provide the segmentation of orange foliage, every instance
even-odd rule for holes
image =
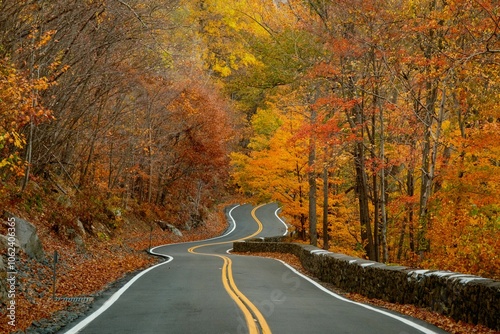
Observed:
[[[48,88],[47,80],[44,78],[28,81],[25,76],[18,72],[8,59],[0,59],[0,170],[6,170],[18,177],[23,174],[24,163],[20,152],[26,144],[26,140],[25,136],[22,132],[23,127],[31,122],[38,124],[51,118],[51,112],[38,103],[40,93]]]
[[[382,255],[383,237],[387,240],[388,260],[414,266],[429,266],[498,278],[500,265],[495,254],[499,248],[499,164],[500,156],[498,131],[499,45],[495,35],[499,23],[493,2],[450,1],[418,2],[346,1],[316,3],[312,6],[292,0],[293,15],[301,20],[293,29],[308,31],[316,44],[282,57],[293,68],[296,55],[300,55],[301,70],[293,81],[277,89],[265,91],[263,104],[279,100],[280,122],[264,137],[255,123],[251,124],[253,131],[246,153],[233,155],[235,181],[243,190],[261,199],[279,201],[294,224],[300,228],[300,219],[306,219],[307,195],[295,202],[283,196],[282,187],[290,194],[308,194],[307,173],[314,170],[317,174],[318,193],[321,186],[321,170],[328,166],[330,189],[328,210],[330,239],[346,252],[357,251],[366,241],[351,243],[365,233],[362,228],[351,229],[362,221],[370,221],[376,250]],[[308,142],[315,140],[316,158],[313,165],[307,167]],[[283,46],[290,41],[276,27],[275,37]],[[290,117],[294,108],[300,114],[291,125]],[[369,204],[362,207],[355,202],[362,197]],[[334,178],[340,178],[342,182],[333,187]],[[387,225],[382,229],[383,209]],[[265,64],[267,53],[262,53],[262,60]],[[315,122],[311,121],[313,110],[316,114]],[[361,171],[355,168],[362,161]],[[274,65],[274,58],[266,61]],[[255,117],[261,117],[259,109]]]

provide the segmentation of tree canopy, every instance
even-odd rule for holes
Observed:
[[[49,182],[57,191],[88,199],[99,193],[110,206],[124,207],[133,203],[170,220],[196,226],[222,194],[232,190],[258,201],[277,201],[302,240],[325,248],[381,261],[441,268],[499,278],[500,203],[500,107],[499,102],[500,10],[496,1],[448,0],[383,1],[379,0],[303,1],[240,0],[227,3],[215,0],[18,1],[0,1],[0,200],[12,200],[12,193],[30,192],[32,183]],[[79,212],[90,231],[94,218],[86,212]]]

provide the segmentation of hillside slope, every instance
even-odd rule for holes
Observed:
[[[156,208],[136,205],[131,200],[126,207],[113,207],[110,201],[97,196],[80,195],[68,196],[56,191],[46,191],[48,184],[33,183],[30,189],[22,195],[3,195],[0,211],[1,218],[0,233],[8,240],[10,217],[27,221],[36,227],[36,233],[41,242],[44,256],[38,260],[26,253],[16,239],[15,265],[9,261],[9,244],[2,244],[3,263],[13,265],[17,273],[11,275],[7,270],[1,274],[15,277],[15,284],[11,290],[8,286],[3,287],[8,293],[2,295],[2,314],[12,303],[14,312],[10,312],[15,317],[7,318],[8,314],[3,314],[2,318],[10,321],[1,321],[0,332],[36,332],[53,333],[65,322],[69,322],[88,307],[90,301],[100,295],[115,282],[136,271],[156,263],[159,259],[148,255],[146,251],[150,246],[201,239],[221,234],[226,227],[222,205],[215,213],[207,212],[205,219],[198,227],[188,230],[186,222],[177,222],[182,236],[176,235],[168,229],[162,230],[158,223],[162,217],[162,212]],[[57,253],[55,300],[53,296],[53,265],[55,251]],[[80,299],[77,303],[61,300],[64,297],[92,297]],[[82,222],[83,212],[86,220]],[[6,281],[2,276],[2,283]]]

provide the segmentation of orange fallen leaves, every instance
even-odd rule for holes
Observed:
[[[53,275],[52,256],[57,250],[59,258],[56,268],[57,275],[56,284],[56,297],[73,297],[94,296],[114,282],[128,274],[149,267],[159,260],[155,257],[148,255],[145,251],[149,246],[150,230],[135,224],[124,225],[117,235],[105,241],[90,237],[85,237],[85,244],[86,252],[79,252],[73,242],[61,238],[53,233],[47,224],[40,222],[36,225],[47,256],[47,262],[43,264],[28,259],[26,255],[21,253],[19,257],[19,289],[16,294],[16,325],[14,329],[3,320],[0,324],[0,333],[6,333],[18,331],[24,331],[36,321],[43,319],[51,319],[55,312],[63,310],[70,306],[70,302],[52,300]],[[183,231],[183,237],[179,237],[155,227],[151,234],[151,242],[152,246],[205,239],[222,234],[226,227],[224,213],[221,207],[217,212],[208,214],[208,218],[204,225],[190,231]],[[2,307],[1,315],[3,319],[7,319]]]

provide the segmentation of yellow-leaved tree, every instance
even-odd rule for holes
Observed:
[[[13,176],[19,177],[24,175],[25,160],[23,156],[23,149],[26,144],[26,139],[22,129],[30,123],[37,123],[50,118],[50,111],[35,102],[40,91],[47,89],[48,85],[45,78],[34,80],[30,80],[24,76],[10,63],[8,59],[0,59],[0,174],[2,179]]]

